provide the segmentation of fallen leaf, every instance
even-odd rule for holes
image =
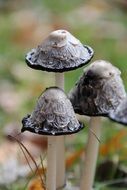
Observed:
[[[104,144],[103,143],[100,147],[100,154],[103,156],[105,156],[111,153],[114,154],[112,153],[116,153],[116,151],[118,151],[122,150],[123,146],[124,148],[124,143],[122,141],[123,138],[127,136],[127,130],[125,129],[120,130],[114,137],[113,137]]]
[[[45,190],[42,186],[41,182],[39,178],[36,178],[32,180],[28,186],[28,190]]]
[[[68,157],[66,160],[66,167],[69,168],[74,164],[74,162],[78,160],[84,152],[84,148],[81,149],[77,151],[77,150],[69,156]]]

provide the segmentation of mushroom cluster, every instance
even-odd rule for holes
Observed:
[[[48,135],[48,142],[47,161],[48,165],[47,170],[47,184],[46,186],[47,190],[55,190],[65,185],[65,163],[64,136],[62,135],[75,133],[81,130],[84,127],[77,120],[70,101],[66,96],[63,91],[58,88],[64,89],[64,77],[63,72],[73,70],[83,66],[89,62],[93,56],[94,53],[91,47],[84,45],[77,39],[66,30],[57,30],[50,33],[48,37],[36,48],[32,49],[26,56],[26,62],[28,66],[34,69],[56,73],[55,77],[56,83],[57,88],[53,88],[47,89],[39,99],[35,108],[31,115],[26,116],[22,121],[23,125],[22,132],[26,130],[35,133],[44,135]]]
[[[68,135],[79,132],[84,126],[76,119],[75,113],[90,116],[90,127],[85,157],[85,163],[83,171],[83,176],[81,180],[81,185],[80,190],[92,190],[93,185],[97,156],[99,144],[97,140],[93,138],[92,131],[99,137],[101,129],[100,117],[95,116],[104,116],[122,124],[127,125],[127,101],[126,94],[121,76],[120,70],[107,61],[101,60],[97,60],[84,69],[84,71],[82,75],[68,95],[68,98],[64,92],[64,72],[76,69],[85,65],[92,59],[94,52],[91,47],[84,45],[66,30],[58,30],[50,33],[48,37],[36,48],[32,49],[26,56],[26,62],[28,66],[34,69],[56,73],[55,77],[56,81],[56,85],[45,90],[39,98],[35,107],[32,113],[23,118],[22,122],[23,126],[21,132],[28,131],[38,134],[48,136],[47,164],[48,163],[47,169],[46,190],[55,190],[64,186],[65,182],[65,169],[64,146],[64,135]]]

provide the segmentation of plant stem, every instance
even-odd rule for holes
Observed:
[[[46,190],[55,190],[63,186],[64,186],[65,182],[65,146],[64,136],[48,136],[48,143],[47,160],[48,165],[47,169],[46,186]],[[55,76],[55,80],[56,86],[61,88],[64,89],[64,74],[62,73],[56,73]]]
[[[57,171],[56,176],[56,187],[57,189],[64,186],[65,184],[65,137],[63,136],[59,136],[55,138],[57,138],[57,153],[56,151],[57,157],[56,155],[57,162],[56,173]],[[64,90],[64,73],[56,73],[55,76],[55,83],[57,87],[59,87]]]
[[[48,146],[47,157],[47,161],[48,165],[47,170],[46,190],[56,190],[56,137],[54,136],[48,136]]]
[[[92,190],[94,181],[95,172],[97,159],[99,146],[99,142],[95,137],[91,131],[93,131],[98,138],[100,138],[101,134],[101,122],[100,117],[91,117],[90,121],[90,125],[88,137],[88,141],[86,147],[85,158],[85,162],[83,170],[83,177],[82,175],[81,181],[80,190]]]
[[[56,86],[64,90],[64,73],[55,73],[55,82]]]

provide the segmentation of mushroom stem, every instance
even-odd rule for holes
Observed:
[[[83,175],[81,179],[80,190],[92,190],[94,181],[95,172],[97,159],[99,146],[99,141],[94,137],[92,132],[91,132],[92,130],[99,139],[101,135],[101,122],[100,117],[91,117],[90,121],[90,125],[88,137],[88,141],[86,147],[85,158],[85,162],[83,170]]]
[[[48,145],[47,158],[48,168],[47,166],[48,170],[47,168],[46,186],[46,190],[56,190],[56,137],[54,136],[48,136]]]
[[[64,73],[55,73],[55,82],[56,86],[64,90]]]
[[[57,150],[56,155],[57,153],[56,157],[57,161],[56,174],[56,188],[59,188],[64,186],[65,184],[65,137],[63,136],[59,136],[55,138],[57,138],[56,146],[57,144]],[[64,73],[55,73],[55,82],[56,86],[64,90]]]

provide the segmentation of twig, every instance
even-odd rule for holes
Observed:
[[[14,137],[10,135],[8,135],[8,137],[14,140],[21,146],[23,147],[21,148],[24,148],[27,153],[35,165],[36,169],[37,172],[38,170],[38,174],[42,183],[42,186],[44,189],[45,190],[47,189],[45,188],[43,180],[39,172],[39,170],[38,166],[36,162],[30,153],[24,145],[24,144]],[[25,158],[26,158],[26,157],[25,156]]]

